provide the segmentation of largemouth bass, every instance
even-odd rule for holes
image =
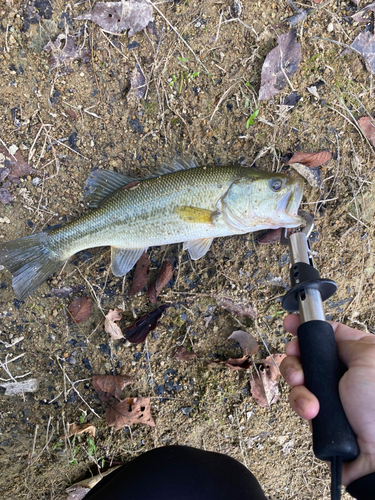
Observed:
[[[277,173],[270,173],[239,166],[197,167],[193,160],[180,158],[164,165],[157,173],[155,177],[142,180],[128,177],[112,171],[96,170],[89,175],[85,188],[86,202],[92,209],[79,218],[59,228],[51,229],[5,243],[0,245],[0,263],[13,274],[13,289],[18,299],[23,299],[34,291],[68,259],[77,252],[92,247],[111,246],[111,267],[114,275],[123,276],[133,267],[143,252],[149,247],[182,242],[193,260],[201,258],[209,249],[213,238],[246,233],[263,229],[298,226],[305,221],[297,214],[303,191],[303,181]]]

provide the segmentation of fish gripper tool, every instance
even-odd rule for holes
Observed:
[[[331,500],[339,500],[341,496],[342,462],[355,459],[359,453],[356,437],[348,421],[342,406],[339,394],[339,382],[346,369],[339,357],[333,329],[326,319],[323,307],[323,302],[333,295],[337,289],[336,282],[328,279],[321,279],[318,270],[315,268],[309,243],[309,237],[313,228],[313,216],[300,210],[299,213],[307,222],[303,229],[288,236],[286,228],[282,228],[281,243],[289,247],[291,263],[290,274],[291,288],[283,298],[282,306],[287,312],[300,312],[301,320],[297,333],[306,387],[318,398],[320,407],[318,415],[312,421],[313,445],[314,454],[318,459],[331,462]]]

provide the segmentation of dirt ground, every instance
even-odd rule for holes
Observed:
[[[352,120],[373,111],[373,80],[357,53],[340,57],[341,52],[363,28],[349,18],[357,9],[351,2],[329,1],[319,5],[297,4],[314,10],[296,27],[303,52],[300,68],[283,91],[267,102],[258,102],[261,66],[267,53],[276,45],[277,36],[290,30],[286,20],[293,13],[286,2],[242,2],[242,12],[230,1],[178,1],[158,4],[154,16],[157,32],[143,30],[132,37],[105,33],[92,23],[73,19],[90,9],[90,2],[5,0],[0,6],[0,133],[1,145],[14,146],[41,174],[23,176],[18,185],[7,186],[15,201],[0,206],[0,238],[4,242],[77,217],[84,211],[81,197],[85,180],[93,166],[115,170],[135,176],[148,175],[167,158],[184,152],[195,156],[199,164],[243,163],[267,170],[281,170],[281,156],[296,151],[331,151],[334,158],[321,169],[323,181],[321,189],[306,186],[302,207],[316,215],[313,247],[316,264],[322,275],[338,282],[338,293],[325,305],[328,316],[372,333],[374,296],[373,217],[375,208],[373,192],[374,152],[355,127]],[[39,383],[38,391],[17,396],[1,396],[0,433],[0,492],[4,499],[64,499],[66,487],[96,472],[103,461],[126,461],[155,447],[179,443],[230,454],[253,470],[269,499],[329,499],[330,485],[329,468],[313,457],[309,425],[293,414],[288,404],[288,387],[280,380],[280,400],[267,410],[257,405],[250,393],[251,370],[231,372],[226,367],[206,362],[241,356],[240,348],[224,340],[236,329],[247,329],[260,343],[259,360],[269,353],[283,352],[289,337],[282,327],[281,299],[289,282],[289,255],[282,245],[258,245],[259,232],[248,235],[215,240],[207,256],[192,264],[180,245],[150,249],[152,280],[166,257],[175,256],[177,264],[174,278],[159,299],[172,305],[144,344],[126,346],[109,340],[103,328],[103,315],[116,306],[124,312],[123,327],[153,308],[144,292],[130,298],[128,294],[133,272],[124,279],[111,275],[108,249],[91,249],[78,255],[25,301],[16,300],[11,287],[11,275],[3,269],[0,275],[0,356],[2,381],[14,376],[35,377]],[[156,427],[138,425],[115,432],[105,424],[105,405],[100,402],[90,382],[93,374],[121,374],[134,376],[134,383],[126,389],[128,396],[149,396]],[[88,50],[85,58],[51,70],[45,45],[66,31],[77,37],[76,43]],[[214,296],[223,292],[234,299],[242,298],[258,310],[257,319],[240,318],[217,306]],[[74,298],[92,294],[96,302],[88,320],[76,326],[68,318],[67,307]],[[147,78],[147,94],[139,105],[127,99],[132,71],[138,61]],[[93,444],[84,436],[69,440],[61,438],[68,423],[93,423],[98,430]],[[172,358],[180,344],[192,349],[200,356],[187,363]],[[82,291],[61,300],[50,289],[66,285],[82,285]],[[282,103],[295,90],[301,98],[293,110]],[[246,128],[247,120],[259,108],[255,123]],[[314,97],[306,88],[316,85],[320,98]]]

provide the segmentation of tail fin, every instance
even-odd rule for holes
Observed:
[[[34,291],[56,271],[61,266],[63,262],[58,255],[50,249],[47,243],[48,233],[43,232],[11,241],[0,245],[0,263],[13,275],[13,279],[12,283],[15,294],[19,300],[24,299]]]

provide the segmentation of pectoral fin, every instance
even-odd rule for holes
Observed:
[[[202,239],[187,241],[189,242],[184,242],[183,247],[185,251],[187,249],[192,260],[197,260],[204,256],[210,248],[213,238],[202,238]]]
[[[193,223],[200,223],[213,224],[213,218],[217,213],[210,210],[195,207],[184,206],[176,208],[175,212],[185,221]]]
[[[115,276],[119,277],[123,276],[131,270],[141,256],[143,252],[148,249],[124,249],[115,247],[111,247],[111,264],[112,272]]]

